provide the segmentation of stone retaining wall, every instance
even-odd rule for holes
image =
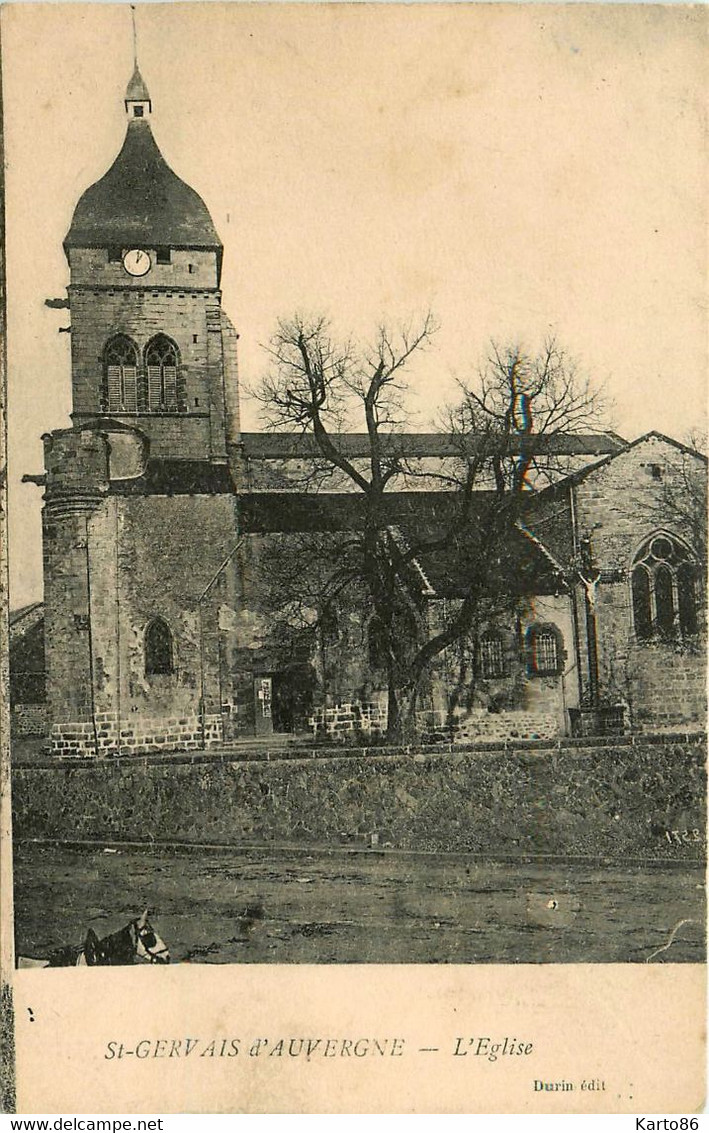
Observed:
[[[702,858],[705,846],[705,745],[702,737],[610,739],[602,744],[519,744],[505,748],[398,751],[370,749],[336,753],[269,753],[274,757],[237,760],[223,753],[94,760],[54,760],[13,769],[14,832],[17,838],[87,839],[226,844],[376,845],[398,849],[481,853],[491,856],[588,855],[613,858]]]

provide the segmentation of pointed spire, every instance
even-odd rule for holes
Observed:
[[[151,112],[151,101],[149,93],[138,66],[137,51],[137,37],[135,17],[135,7],[131,3],[131,9],[133,44],[134,68],[133,74],[128,84],[125,97],[125,105],[127,114],[130,119],[147,117]]]
[[[133,74],[128,84],[125,97],[126,102],[150,102],[150,96],[146,85],[143,79],[136,62]]]

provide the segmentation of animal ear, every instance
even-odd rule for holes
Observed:
[[[138,928],[141,929],[144,927],[147,922],[148,916],[148,908],[146,908],[137,923]]]
[[[84,945],[84,953],[87,965],[96,965],[98,961],[97,951],[99,942],[96,934],[92,929],[88,929]]]

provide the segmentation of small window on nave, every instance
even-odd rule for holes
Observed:
[[[157,618],[150,622],[146,629],[144,646],[145,656],[145,675],[161,675],[173,673],[173,643],[172,634],[168,625],[163,619]]]
[[[541,676],[555,676],[560,673],[563,660],[563,645],[560,632],[556,626],[551,624],[533,625],[528,629],[526,639],[527,644],[528,670],[530,675]]]
[[[477,656],[477,671],[479,676],[485,679],[501,678],[507,675],[505,649],[503,637],[498,631],[491,630],[484,633],[478,641]]]
[[[665,533],[659,533],[647,540],[635,557],[631,573],[633,621],[636,640],[642,641],[655,637],[667,639],[693,637],[698,631],[699,574],[694,556],[677,538]]]

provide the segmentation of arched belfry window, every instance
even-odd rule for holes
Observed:
[[[150,622],[146,629],[144,646],[145,654],[145,675],[171,674],[174,668],[173,653],[173,643],[172,634],[168,625],[163,619],[157,618]]]
[[[692,636],[698,632],[698,594],[699,578],[696,561],[688,548],[675,537],[661,531],[649,538],[635,556],[631,573],[631,584],[634,628],[636,639],[646,640],[654,636],[662,638]]]
[[[138,381],[138,350],[134,343],[125,335],[117,335],[106,344],[104,352],[104,405],[107,412],[126,413],[136,413],[139,408]]]
[[[179,409],[178,396],[178,382],[179,356],[176,344],[164,335],[158,335],[149,342],[145,349],[145,363],[148,391],[148,406],[151,411],[175,412]]]

